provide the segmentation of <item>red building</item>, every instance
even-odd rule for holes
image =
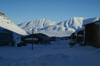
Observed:
[[[84,25],[84,35],[85,33],[84,38],[84,43],[87,44],[98,47],[100,47],[100,20],[98,21],[97,21]]]

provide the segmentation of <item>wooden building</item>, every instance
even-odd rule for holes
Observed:
[[[71,34],[70,39],[71,37],[72,41],[75,41],[77,43],[84,41],[84,30],[81,30],[77,31]]]
[[[87,44],[98,47],[100,47],[100,20],[98,21],[97,21],[87,24],[84,25],[84,35],[85,33],[84,38],[84,43]]]
[[[49,42],[49,37],[47,35],[40,33],[36,33],[38,34],[35,34],[31,35],[33,34],[23,37],[22,36],[22,40],[25,44],[26,43],[32,44],[32,42],[35,44],[41,43],[39,44],[45,44]],[[32,40],[33,38],[33,42]]]
[[[0,46],[14,46],[13,41],[13,33],[9,31],[0,30]]]

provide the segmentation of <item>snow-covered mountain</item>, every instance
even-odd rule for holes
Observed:
[[[11,31],[18,34],[23,35],[27,35],[27,32],[22,29],[15,24],[6,17],[5,14],[4,14],[0,12],[0,28],[3,28]]]
[[[32,29],[34,29],[34,32],[37,33],[42,33],[46,34],[50,36],[69,36],[69,35],[77,30],[83,29],[83,25],[85,24],[99,20],[100,20],[100,18],[99,17],[91,18],[77,17],[76,17],[69,19],[70,20],[60,22],[52,21],[45,19],[41,19],[28,22],[25,22],[18,25],[18,26],[26,31],[31,34],[32,33]]]

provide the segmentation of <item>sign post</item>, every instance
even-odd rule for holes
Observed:
[[[32,29],[32,51],[33,49],[33,39],[34,29]]]

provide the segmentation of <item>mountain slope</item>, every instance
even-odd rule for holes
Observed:
[[[25,22],[21,24],[18,25],[19,27],[23,29],[29,33],[33,33],[31,32],[33,28],[35,32],[39,32],[39,30],[43,30],[48,29],[49,26],[57,25],[58,22],[59,24],[59,22],[47,20],[48,19],[41,19],[32,21],[28,22]],[[47,28],[47,26],[48,26],[48,27]]]
[[[94,21],[100,20],[100,18],[99,17],[91,18],[77,17],[76,17],[69,19],[70,20],[60,22],[52,21],[45,19],[36,20],[28,22],[25,22],[18,25],[18,26],[26,31],[31,34],[32,33],[32,29],[34,29],[34,32],[37,33],[42,33],[46,34],[50,36],[69,36],[69,35],[77,30],[83,29],[83,25],[86,24],[87,24]]]
[[[5,16],[6,15],[0,12],[0,27],[3,28],[7,29],[21,35],[27,35],[26,31],[25,31],[12,22]]]

